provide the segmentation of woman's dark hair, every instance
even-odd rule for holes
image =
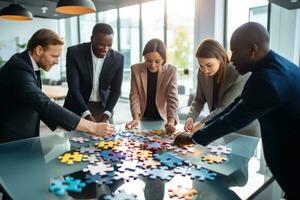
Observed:
[[[216,74],[217,82],[220,83],[224,80],[225,72],[225,68],[228,64],[229,63],[229,59],[227,53],[225,49],[220,43],[215,40],[211,39],[206,39],[202,41],[199,46],[196,53],[196,58],[215,58],[219,60],[220,62],[220,67],[217,73]]]
[[[165,44],[159,39],[155,38],[147,42],[144,48],[142,55],[144,56],[149,53],[154,52],[156,52],[162,57],[163,61],[162,65],[164,65],[166,62],[166,48]]]

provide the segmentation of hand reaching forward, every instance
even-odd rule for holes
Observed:
[[[77,131],[81,131],[86,132],[90,134],[95,135],[101,137],[109,137],[114,133],[116,132],[114,125],[108,123],[100,122],[102,123],[97,123],[81,118],[76,128]]]
[[[184,130],[187,132],[191,132],[193,128],[193,125],[194,121],[192,117],[188,117],[185,123]]]
[[[176,130],[176,128],[174,124],[175,123],[169,122],[165,124],[165,129],[167,134],[173,134]]]
[[[138,120],[132,120],[131,122],[127,123],[126,124],[125,129],[127,130],[131,130],[137,128],[138,128],[140,121]]]
[[[176,146],[182,147],[188,145],[193,144],[192,139],[191,141],[192,134],[185,133],[181,133],[177,136],[176,137],[174,141],[174,145],[178,145]]]
[[[196,122],[193,126],[192,130],[189,132],[193,133],[199,130],[200,129],[202,129],[205,125],[205,124],[200,122]]]
[[[108,123],[102,122],[98,123],[95,124],[95,129],[94,133],[96,136],[103,137],[108,137],[112,136],[112,134],[116,132],[114,125]]]

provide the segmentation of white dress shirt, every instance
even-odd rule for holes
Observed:
[[[99,93],[99,83],[100,75],[103,65],[105,58],[97,58],[94,54],[92,50],[92,46],[91,45],[91,50],[93,69],[93,81],[92,85],[93,85],[91,94],[89,100],[89,101],[94,102],[99,102],[101,101]],[[82,115],[83,118],[92,113],[88,110],[87,111],[86,110]],[[103,112],[110,117],[111,117],[111,113],[108,111]]]
[[[33,58],[30,54],[28,51],[28,53],[30,58],[34,71],[39,71],[40,70],[38,66]]]
[[[103,65],[105,58],[97,58],[94,54],[91,47],[92,62],[93,64],[93,84],[92,91],[90,96],[89,101],[96,102],[100,102],[99,89],[99,81],[100,75]]]

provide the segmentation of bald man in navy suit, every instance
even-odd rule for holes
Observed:
[[[275,178],[285,193],[288,199],[294,199],[298,198],[298,179],[295,161],[296,157],[289,156],[296,153],[300,144],[299,136],[300,132],[300,71],[299,67],[273,51],[269,47],[269,35],[266,29],[260,24],[253,22],[249,22],[239,27],[233,34],[231,38],[230,46],[232,53],[232,61],[241,75],[251,71],[252,73],[245,85],[240,96],[222,112],[206,123],[204,127],[192,134],[181,134],[175,138],[174,143],[180,146],[195,143],[206,145],[214,140],[227,134],[238,130],[244,127],[257,118],[260,122],[263,147],[266,161]]]

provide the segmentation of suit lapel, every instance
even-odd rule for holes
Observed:
[[[224,82],[220,85],[219,94],[218,102],[220,102],[220,101],[223,97],[224,93],[226,92],[228,88],[232,86],[232,84],[234,84],[238,77],[238,73],[235,71],[233,70],[235,70],[232,65],[228,65],[226,68],[225,73]]]
[[[25,51],[21,53],[21,54],[23,58],[27,63],[30,67],[30,70],[34,76],[35,77],[37,86],[39,86],[40,89],[42,85],[41,79],[41,76],[38,76],[35,72],[33,68],[33,65],[30,58],[29,53],[26,49]]]
[[[140,72],[141,85],[142,85],[144,91],[145,97],[146,100],[147,88],[147,67],[144,63],[141,67]]]
[[[103,64],[100,74],[99,80],[99,84],[101,84],[101,83],[105,78],[107,73],[108,74],[110,74],[105,72],[109,72],[111,71],[113,66],[112,63],[113,60],[112,55],[113,57],[112,53],[112,49],[111,51],[106,57]]]
[[[203,77],[208,80],[206,80],[208,84],[206,85],[209,86],[204,88],[207,88],[203,90],[206,90],[207,96],[207,100],[209,107],[210,111],[212,108],[213,102],[213,98],[214,82],[214,77],[212,76],[208,76],[210,77]]]
[[[159,93],[160,95],[159,91],[161,84],[164,79],[165,73],[165,71],[167,67],[165,64],[164,66],[162,66],[160,70],[158,72],[157,82],[156,89],[156,97],[158,97]]]
[[[92,60],[91,47],[91,43],[87,43],[87,44],[85,48],[85,58],[88,70],[89,77],[90,83],[91,85],[93,82],[93,64]]]

